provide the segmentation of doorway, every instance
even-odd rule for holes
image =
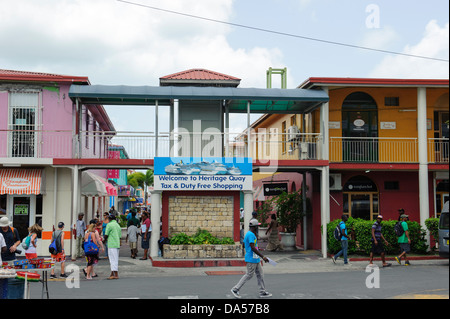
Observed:
[[[377,106],[373,98],[369,95],[363,92],[356,92],[349,95],[343,102],[342,112],[343,162],[378,162],[378,117]]]
[[[360,218],[366,220],[375,220],[379,212],[379,193],[376,184],[370,179],[364,176],[357,176],[350,178],[344,186],[343,191],[343,213],[354,218]]]

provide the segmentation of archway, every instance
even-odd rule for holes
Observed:
[[[375,101],[369,94],[362,92],[355,92],[348,95],[344,101],[342,107],[342,126],[343,148],[343,158],[344,162],[378,162],[378,122],[377,105]]]

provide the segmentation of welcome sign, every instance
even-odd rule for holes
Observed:
[[[159,157],[154,159],[154,190],[180,190],[184,191],[188,190],[197,191],[201,190],[210,191],[235,191],[252,190],[252,162],[251,158],[198,158],[180,157],[176,158],[170,157]]]

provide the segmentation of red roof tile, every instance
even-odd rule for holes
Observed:
[[[240,81],[241,79],[231,76],[213,71],[208,70],[204,69],[191,69],[189,70],[183,71],[162,77],[159,79],[168,80],[195,80],[216,81]]]
[[[30,81],[49,82],[47,81],[56,82],[67,82],[71,83],[78,82],[90,83],[88,77],[61,75],[46,73],[35,72],[21,71],[0,69],[0,80],[19,81]]]

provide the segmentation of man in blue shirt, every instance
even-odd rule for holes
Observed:
[[[260,298],[267,298],[273,296],[265,290],[265,286],[263,272],[262,267],[260,263],[260,257],[267,263],[269,260],[261,254],[258,248],[257,243],[257,238],[256,234],[258,227],[261,224],[255,219],[250,220],[249,229],[250,229],[245,236],[244,240],[245,250],[245,261],[247,264],[247,272],[241,279],[238,284],[231,289],[232,294],[237,298],[241,298],[239,291],[245,283],[251,279],[256,272],[258,285],[260,289],[260,293],[259,294]]]
[[[348,219],[348,215],[342,215],[342,220],[339,225],[340,225],[341,233],[341,251],[340,251],[335,255],[332,258],[333,263],[336,263],[337,258],[343,255],[344,259],[344,265],[348,265],[347,255],[348,247],[348,236],[346,224],[345,224]]]

